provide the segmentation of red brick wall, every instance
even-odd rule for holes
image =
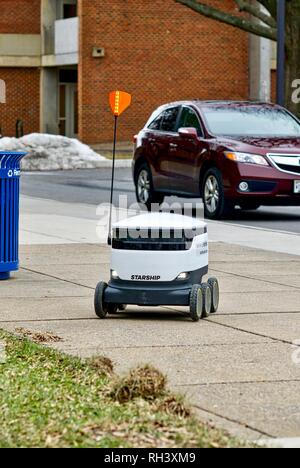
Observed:
[[[203,17],[171,0],[113,0],[95,0],[91,2],[79,0],[79,13],[81,17],[81,61],[79,69],[80,115],[80,136],[87,144],[112,140],[112,117],[108,109],[107,98],[109,91],[120,88],[133,93],[133,104],[123,117],[119,136],[120,140],[131,140],[133,135],[142,127],[152,110],[159,105],[168,101],[193,98],[210,99],[239,99],[248,98],[248,35],[234,28]],[[211,0],[209,4],[225,9],[234,9],[234,0]],[[107,56],[103,59],[93,59],[92,54],[92,46],[105,47]]]
[[[38,132],[40,127],[39,122],[40,111],[39,106],[40,98],[39,94],[40,78],[40,73],[39,69],[24,68],[0,68],[0,79],[5,80],[7,92],[7,104],[0,104],[0,124],[3,136],[14,136],[16,120],[21,119],[24,121],[24,129],[25,133]],[[40,34],[41,24],[41,18],[40,0],[0,0],[0,34]]]
[[[21,34],[40,34],[41,25],[41,0],[0,0],[0,33]]]
[[[24,130],[26,134],[39,131],[39,117],[40,113],[39,106],[39,87],[40,73],[38,69],[4,68],[0,68],[0,78],[6,82],[6,104],[0,104],[0,123],[2,135],[7,136],[15,136],[15,128],[16,122],[19,118],[24,121]]]

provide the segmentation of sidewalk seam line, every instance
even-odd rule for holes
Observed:
[[[219,270],[211,268],[210,271],[213,271],[219,273],[229,274],[229,275],[250,280],[255,280],[257,281],[275,285],[289,287],[292,289],[295,289],[300,290],[300,287],[299,287],[292,285],[288,285],[272,281],[268,280],[261,280],[251,276],[247,276],[234,273],[221,270]]]
[[[283,339],[277,338],[263,334],[247,330],[242,329],[234,326],[220,323],[216,321],[209,320],[209,322],[209,323],[214,324],[218,326],[220,326],[244,333],[245,333],[263,338],[267,338],[275,342],[281,343],[287,345],[294,345],[293,341],[288,341]],[[300,345],[295,345],[295,347],[300,347]],[[205,321],[208,321],[206,318]]]
[[[276,380],[262,380],[254,381],[256,380],[250,381],[239,381],[217,382],[200,383],[186,384],[179,384],[174,386],[179,387],[201,387],[216,386],[237,385],[249,385],[260,384],[291,383],[296,383],[300,382],[300,379],[293,379],[289,380],[289,379],[278,380],[274,379]]]
[[[220,418],[224,420],[238,425],[251,430],[262,435],[270,438],[272,439],[275,437],[270,434],[256,428],[248,424],[228,417],[224,415],[221,415],[214,411],[206,409],[198,405],[193,404],[195,405],[192,406],[199,410],[203,411],[216,417]]]
[[[81,243],[85,244],[85,242],[84,240],[80,241],[71,239],[65,237],[61,237],[56,235],[46,234],[42,232],[38,232],[29,230],[22,228],[21,231],[26,233],[33,234],[44,237],[48,238],[55,239],[66,242],[70,242],[76,244],[81,244]],[[62,245],[64,245],[63,243]]]
[[[94,290],[94,288],[88,286],[72,281],[68,280],[41,272],[29,268],[21,267],[21,271],[22,270],[29,272],[38,274],[43,276],[46,277],[54,279],[58,281],[61,281],[66,283],[71,284],[85,288],[90,290]]]
[[[262,342],[249,342],[233,343],[221,344],[223,343],[201,344],[178,345],[160,345],[150,346],[152,345],[144,346],[126,346],[122,347],[118,346],[119,347],[104,346],[100,348],[106,351],[113,350],[117,350],[140,349],[156,349],[179,348],[193,348],[208,347],[215,346],[213,347],[238,346],[242,345],[245,346],[251,346],[265,344],[270,344],[270,340]],[[6,323],[11,323],[9,322],[3,322]]]
[[[278,311],[270,312],[258,311],[254,312],[236,313],[218,313],[218,316],[221,317],[234,317],[239,316],[237,317],[245,316],[264,315],[276,315],[280,314],[283,315],[294,314],[292,315],[300,314],[300,310],[298,311]]]

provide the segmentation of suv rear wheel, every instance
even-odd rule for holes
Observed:
[[[154,191],[151,171],[148,165],[144,162],[137,171],[135,180],[136,192],[136,196],[138,203],[145,205],[150,212],[151,208],[151,204],[157,204],[161,205],[165,198],[163,194],[158,193]]]
[[[213,220],[223,219],[229,216],[233,213],[234,209],[234,204],[230,200],[226,199],[223,186],[223,180],[221,172],[215,168],[210,168],[206,173],[204,177],[203,185],[202,190],[202,196],[204,207],[205,217],[209,219],[215,219]]]

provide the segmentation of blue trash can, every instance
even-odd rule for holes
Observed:
[[[26,154],[22,153],[0,152],[0,280],[5,280],[10,278],[10,272],[18,270],[19,266],[19,199],[20,167],[20,162]]]

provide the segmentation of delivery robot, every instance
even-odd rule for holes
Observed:
[[[208,274],[208,240],[207,223],[193,218],[181,215],[160,212],[138,215],[112,225],[111,239],[111,277],[109,283],[100,282],[97,286],[95,293],[95,313],[101,319],[105,319],[108,314],[115,314],[120,311],[124,311],[127,305],[147,306],[181,306],[188,307],[191,319],[195,322],[208,317],[217,312],[219,304],[219,286],[217,278],[212,278],[203,283],[204,276]]]

